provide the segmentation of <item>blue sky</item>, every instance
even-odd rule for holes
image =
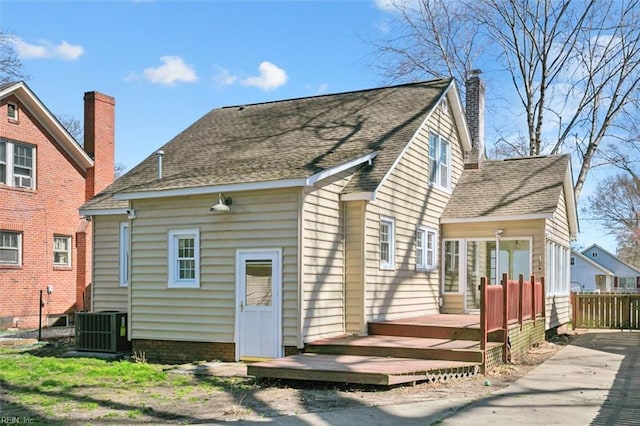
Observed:
[[[36,1],[0,0],[0,27],[15,33],[28,84],[54,114],[83,120],[83,92],[95,90],[116,97],[116,162],[131,168],[213,108],[377,87],[385,84],[372,65],[376,50],[367,42],[382,37],[392,17],[382,6],[386,0],[316,1],[241,1],[169,1],[155,0],[85,1]],[[615,241],[592,222],[582,220],[578,243],[586,247],[595,241],[615,253]],[[495,77],[487,67],[482,67],[488,73],[487,90],[496,90]],[[487,119],[487,135],[489,139],[492,123]],[[582,198],[586,199],[590,189],[586,187]]]

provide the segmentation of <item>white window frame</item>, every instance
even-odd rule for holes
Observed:
[[[7,102],[7,118],[10,120],[14,121],[18,121],[19,115],[18,105],[16,103],[12,102]],[[14,114],[12,116],[10,106],[13,107]]]
[[[72,240],[71,236],[63,235],[57,235],[57,234],[53,236],[53,265],[56,267],[72,267]],[[57,253],[62,253],[66,254],[67,262],[57,262],[55,254]],[[66,249],[57,249],[57,240],[65,241]]]
[[[635,290],[637,287],[637,278],[633,276],[630,276],[626,277],[619,277],[618,280],[618,288],[621,288],[627,290]],[[631,282],[631,286],[628,286],[629,282]],[[624,280],[624,287],[622,284]]]
[[[437,230],[430,227],[419,225],[416,231],[416,270],[425,271],[430,271],[437,268],[437,256],[438,250],[437,246],[438,237]],[[429,263],[429,257],[431,260]]]
[[[200,288],[200,233],[199,229],[184,229],[182,230],[170,230],[168,233],[168,288]],[[179,239],[194,239],[194,253],[193,257],[194,263],[194,278],[179,278],[179,268],[178,264],[181,259],[178,257]],[[192,258],[185,258],[181,260],[188,260]]]
[[[387,216],[381,216],[380,219],[379,248],[380,269],[389,270],[395,270],[395,219]],[[388,244],[388,259],[383,259],[383,244]],[[388,241],[383,241],[383,226],[388,226],[388,230],[387,235]]]
[[[17,262],[12,262],[4,261],[0,260],[0,265],[18,266],[22,266],[22,233],[20,232],[4,230],[0,230],[0,249],[5,250],[15,250],[17,253]],[[10,234],[18,236],[16,242],[17,247],[7,246],[2,246],[2,234]]]
[[[6,141],[2,140],[0,140],[0,147],[4,146],[4,149],[0,151],[0,153],[4,154],[5,155],[0,155],[0,163],[4,168],[0,168],[0,183],[2,184],[6,184],[7,182],[7,169],[8,171],[7,162],[7,149],[8,149],[7,145],[8,145]]]
[[[5,148],[5,158],[0,160],[0,164],[4,165],[4,175],[0,179],[0,183],[17,188],[32,189],[36,189],[36,147],[28,144],[8,141],[10,140],[2,139],[0,143],[4,144]],[[16,166],[15,161],[15,146],[25,147],[31,151],[31,167]],[[18,167],[29,170],[29,175],[19,174],[15,172],[15,167]]]
[[[451,191],[451,145],[449,141],[437,133],[431,132],[429,136],[429,150],[428,154],[429,158],[429,181],[431,185],[447,191]],[[443,178],[443,169],[445,175]],[[443,163],[443,155],[445,160]]]
[[[497,273],[503,268],[500,264],[500,241],[528,241],[529,256],[528,260],[529,266],[528,274],[524,277],[527,281],[532,274],[533,266],[533,238],[526,236],[515,236],[504,238],[448,238],[443,240],[441,255],[443,261],[441,273],[441,288],[443,293],[448,294],[464,294],[466,290],[468,275],[468,257],[469,243],[474,242],[496,242],[496,251],[495,264],[488,266]],[[445,264],[447,258],[446,251],[446,242],[458,242],[458,252],[453,255],[457,257],[459,271],[458,272],[458,291],[446,291],[445,286],[446,266],[453,267]],[[501,276],[495,276],[495,284],[500,284]],[[491,276],[486,276],[491,285]],[[510,277],[508,278],[517,280],[519,277]]]
[[[119,226],[119,283],[120,287],[127,287],[129,280],[129,222],[121,222]]]
[[[547,296],[564,296],[570,294],[570,257],[571,259],[570,249],[548,239],[546,245],[546,271],[545,284]]]
[[[442,268],[441,273],[441,290],[443,294],[464,294],[464,290],[462,287],[462,282],[463,278],[460,269],[462,259],[461,254],[462,246],[466,243],[464,239],[449,238],[451,239],[444,239],[441,246],[443,263],[441,264]],[[454,270],[452,263],[457,258],[458,270],[458,276],[457,291],[449,291],[445,289],[446,272],[448,267],[450,270]],[[447,255],[447,243],[457,243],[457,250],[452,250],[450,258]],[[464,273],[466,274],[466,266],[465,264]],[[447,259],[451,260],[447,264]],[[466,281],[466,276],[464,278]],[[454,248],[455,244],[453,244]]]

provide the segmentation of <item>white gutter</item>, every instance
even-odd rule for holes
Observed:
[[[114,194],[114,199],[119,200],[129,200],[157,198],[209,194],[223,192],[233,192],[296,187],[309,187],[314,186],[317,182],[363,163],[371,161],[377,156],[377,152],[372,152],[361,156],[342,164],[315,174],[307,178],[293,179],[288,179],[269,181],[207,186],[160,190],[149,190],[133,192],[122,192]]]
[[[542,213],[540,214],[514,215],[512,216],[485,216],[481,217],[461,218],[441,218],[439,222],[442,224],[469,223],[486,222],[509,221],[522,220],[527,220],[548,219],[553,217],[553,213]]]

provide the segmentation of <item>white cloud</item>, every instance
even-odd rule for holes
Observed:
[[[395,12],[402,9],[409,8],[413,8],[415,9],[418,5],[419,0],[374,0],[375,5],[381,10],[391,12]]]
[[[18,54],[21,59],[58,59],[66,61],[74,61],[84,54],[84,50],[82,46],[78,45],[73,45],[63,40],[61,43],[57,44],[47,40],[39,40],[37,44],[32,44],[25,41],[18,37],[14,37],[13,42]]]
[[[316,94],[319,95],[327,92],[328,87],[329,87],[328,83],[322,83],[318,88]]]
[[[187,64],[178,56],[164,56],[159,59],[164,63],[156,68],[146,68],[143,72],[145,78],[152,83],[170,86],[178,82],[195,82],[198,78],[195,71],[192,66]]]
[[[215,81],[216,86],[221,87],[233,85],[237,81],[238,77],[234,75],[227,69],[220,67],[216,67],[216,72],[213,77],[214,83]]]
[[[277,88],[287,83],[288,77],[285,71],[274,64],[265,60],[259,66],[259,71],[260,75],[246,78],[241,83],[246,86],[250,86],[257,87],[265,91],[269,91]]]

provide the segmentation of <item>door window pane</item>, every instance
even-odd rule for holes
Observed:
[[[247,260],[245,264],[245,302],[247,306],[272,306],[272,260]]]

